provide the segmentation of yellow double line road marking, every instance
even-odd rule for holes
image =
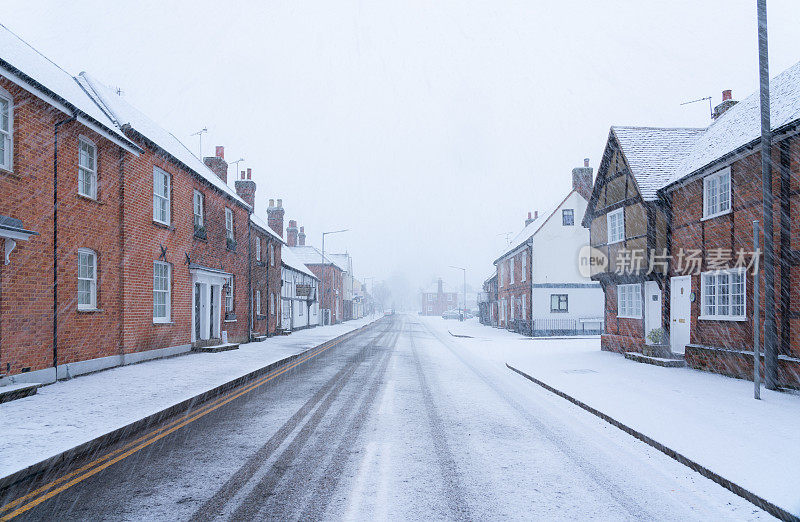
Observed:
[[[0,507],[0,515],[21,504],[18,508],[1,516],[0,521],[9,520],[29,510],[78,483],[88,478],[135,453],[179,429],[189,424],[239,397],[248,393],[297,366],[313,358],[346,340],[352,336],[348,335],[338,340],[325,342],[313,352],[302,357],[287,366],[276,369],[240,390],[235,389],[208,404],[173,421],[168,424],[132,441],[117,449],[11,502]]]

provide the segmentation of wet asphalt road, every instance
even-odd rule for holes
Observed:
[[[22,520],[89,520],[440,519],[597,519],[603,520],[766,519],[766,513],[627,435],[501,367],[458,350],[458,341],[409,314],[384,318],[348,340],[69,487],[18,516]],[[0,506],[81,466],[79,462],[0,494]]]

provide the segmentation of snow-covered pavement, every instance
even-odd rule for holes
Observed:
[[[372,322],[371,317],[335,325],[297,331],[288,336],[274,337],[258,343],[242,344],[238,350],[216,353],[196,353],[111,369],[42,387],[36,395],[0,405],[0,477],[4,477],[87,442],[289,356],[299,353]]]
[[[531,339],[469,321],[462,323],[431,318],[425,320],[431,328],[471,337],[452,337],[459,349],[498,367],[509,364],[648,436],[790,512],[800,514],[800,395],[762,390],[762,401],[753,400],[753,383],[686,368],[666,368],[633,362],[619,355],[600,351],[599,338],[579,339]]]

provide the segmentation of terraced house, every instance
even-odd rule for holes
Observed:
[[[592,244],[612,260],[620,248],[644,249],[644,267],[656,262],[651,272],[643,268],[632,274],[615,274],[613,263],[593,276],[604,284],[607,324],[602,343],[603,349],[635,352],[652,351],[684,358],[688,365],[744,378],[753,378],[754,285],[762,286],[760,324],[763,331],[765,314],[763,271],[757,270],[764,258],[753,245],[753,221],[762,219],[759,97],[757,92],[737,104],[727,90],[710,126],[704,129],[680,129],[612,127],[591,204]],[[800,372],[800,296],[797,283],[800,273],[800,224],[793,218],[800,203],[798,124],[800,120],[800,63],[771,79],[771,120],[774,134],[772,155],[773,231],[776,296],[775,311],[778,331],[777,378],[781,384],[797,385]],[[763,247],[763,229],[759,241]]]

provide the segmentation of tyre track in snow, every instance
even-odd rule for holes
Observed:
[[[443,483],[446,500],[452,518],[459,520],[471,520],[470,511],[464,491],[464,487],[452,452],[447,442],[446,429],[443,419],[437,408],[417,350],[414,330],[408,329],[413,357],[428,420],[435,453]]]
[[[274,435],[249,458],[213,496],[201,505],[191,517],[191,521],[203,521],[210,520],[221,514],[227,504],[252,478],[264,464],[297,427],[304,418],[328,395],[327,403],[332,401],[356,369],[358,361],[364,357],[365,350],[385,337],[390,329],[390,324],[386,329],[378,332],[350,357],[343,368],[323,385],[287,422],[282,425]]]
[[[636,500],[628,495],[611,479],[604,474],[601,470],[574,451],[552,430],[544,423],[532,415],[517,401],[505,393],[491,380],[471,364],[451,346],[448,339],[442,338],[426,324],[419,322],[429,334],[447,349],[462,365],[483,382],[486,386],[519,414],[530,424],[558,451],[564,455],[610,496],[615,502],[626,510],[632,518],[642,518],[646,516],[646,511]]]
[[[379,338],[371,340],[359,353],[362,360],[368,360],[368,366],[364,369],[362,378],[354,379],[355,375],[362,374],[360,365],[356,365],[341,381],[278,457],[267,472],[241,501],[229,518],[234,520],[279,519],[292,519],[297,518],[294,513],[298,506],[295,498],[309,490],[309,475],[313,475],[318,469],[318,460],[308,458],[304,450],[312,435],[316,435],[323,447],[320,451],[323,455],[329,455],[330,442],[342,433],[341,426],[358,404],[358,399],[368,387],[356,387],[347,399],[342,399],[342,392],[347,385],[359,381],[371,382],[374,374],[381,368],[385,369],[388,365],[388,352],[370,354],[378,344],[386,338],[395,322],[390,322],[389,327]],[[332,426],[323,430],[319,430],[320,425],[336,400],[342,400],[343,406],[335,415]],[[382,382],[382,372],[375,381],[378,385]],[[333,460],[345,457],[334,453]],[[288,484],[287,487],[278,487],[282,484]]]

